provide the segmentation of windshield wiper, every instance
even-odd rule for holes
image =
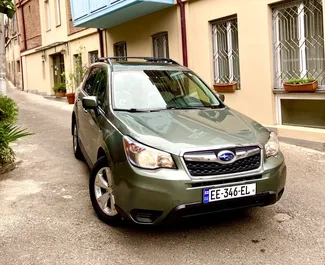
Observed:
[[[134,113],[143,112],[153,112],[166,110],[170,110],[195,109],[201,110],[214,109],[220,108],[223,106],[168,106],[165,108],[154,108],[140,109],[134,108],[126,109],[116,108],[112,110],[117,111],[121,111]]]
[[[152,112],[156,111],[165,110],[165,108],[158,108],[138,109],[137,108],[125,109],[116,108],[112,110],[117,111],[122,111],[135,113],[140,112]]]
[[[166,108],[169,109],[202,109],[200,110],[213,109],[220,108],[220,106],[170,106]]]

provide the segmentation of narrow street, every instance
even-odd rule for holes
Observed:
[[[0,265],[17,264],[201,264],[325,264],[325,153],[281,143],[288,168],[287,184],[282,200],[275,205],[267,207],[211,216],[163,228],[151,228],[126,225],[114,228],[102,223],[96,216],[90,202],[88,188],[89,170],[85,164],[75,159],[72,150],[72,140],[70,131],[71,113],[72,107],[66,103],[47,100],[42,97],[15,90],[8,90],[9,95],[18,103],[20,111],[20,125],[35,134],[18,141],[14,147],[17,155],[22,162],[17,169],[0,177]]]

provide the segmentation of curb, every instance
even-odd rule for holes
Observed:
[[[54,96],[44,96],[45,99],[50,100],[56,101],[63,102],[67,103],[67,99],[65,97],[61,98],[57,98]]]

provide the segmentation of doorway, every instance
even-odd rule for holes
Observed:
[[[52,55],[53,65],[53,70],[54,84],[63,83],[65,83],[65,78],[66,77],[62,76],[62,72],[63,74],[65,70],[64,59],[64,55],[60,54],[56,54]]]

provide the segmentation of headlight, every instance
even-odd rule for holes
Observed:
[[[124,137],[124,145],[126,153],[130,162],[135,166],[147,169],[170,168],[176,168],[175,164],[171,155],[168,153],[157,150],[141,144],[132,139],[128,137]]]
[[[278,154],[279,150],[279,143],[277,135],[273,132],[271,132],[270,135],[268,142],[265,145],[266,157],[276,156]]]

